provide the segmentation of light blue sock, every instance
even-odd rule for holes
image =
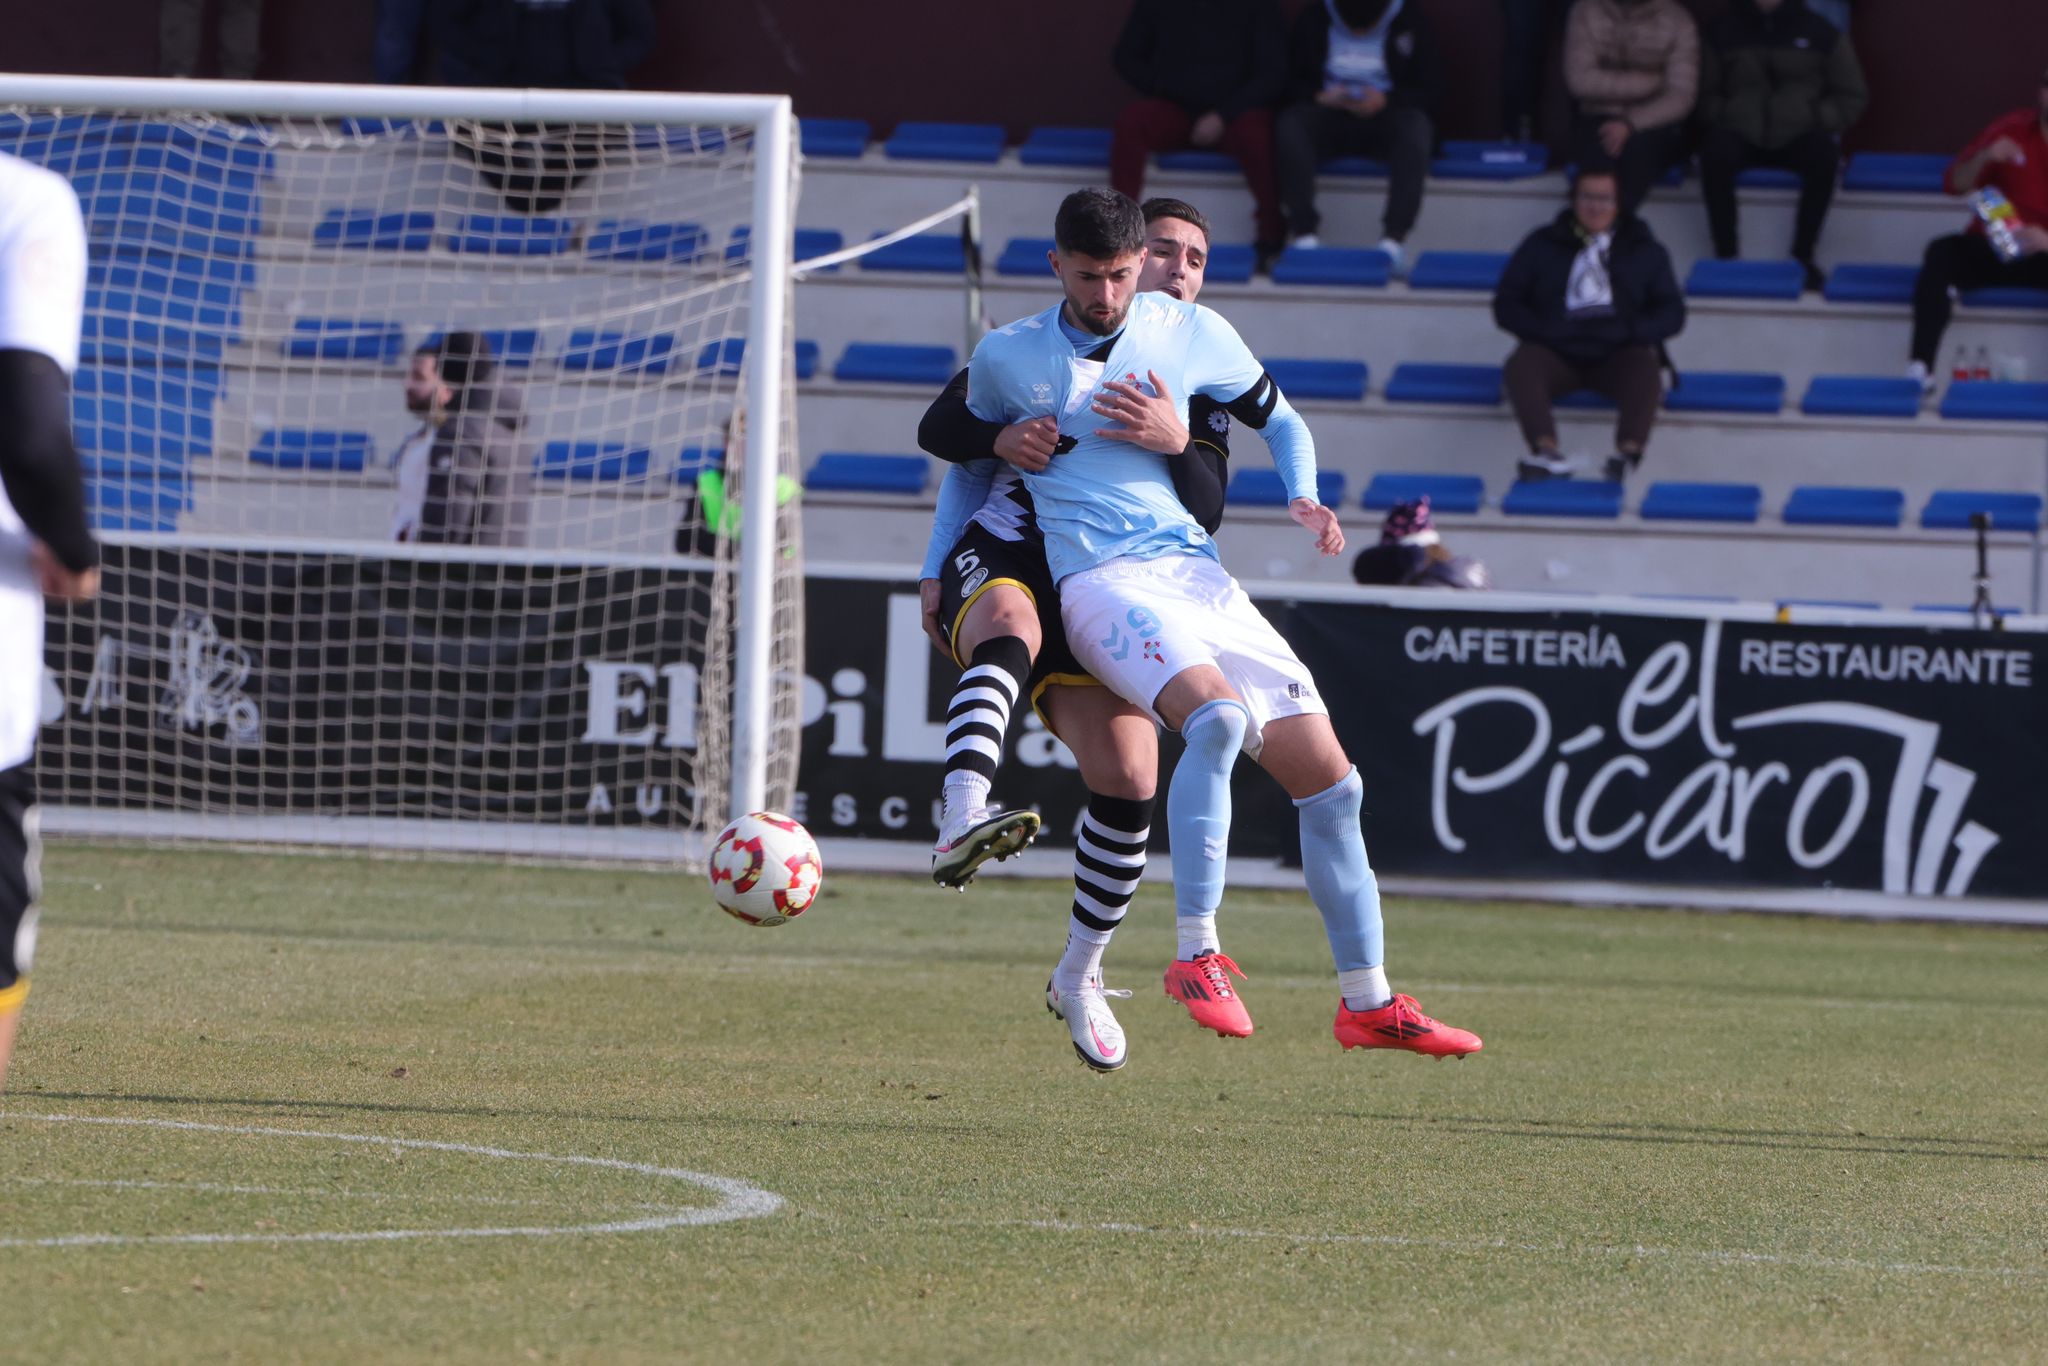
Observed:
[[[1217,699],[1201,705],[1186,719],[1181,732],[1187,748],[1173,773],[1166,802],[1177,917],[1213,917],[1222,898],[1231,814],[1230,776],[1250,720],[1248,710],[1235,699]]]
[[[1363,783],[1354,767],[1342,781],[1311,797],[1296,800],[1305,880],[1311,896],[1322,916],[1335,962],[1340,972],[1381,966],[1384,958],[1383,924],[1376,878],[1370,866],[1360,824]]]

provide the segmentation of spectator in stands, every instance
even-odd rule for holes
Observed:
[[[429,353],[433,368],[416,370],[429,402],[426,417],[433,425],[416,541],[473,545],[521,545],[526,542],[530,519],[532,452],[524,434],[526,419],[517,387],[497,377],[488,340],[475,332],[449,332]]]
[[[1699,39],[1694,21],[1679,0],[1575,0],[1567,20],[1563,65],[1566,86],[1574,100],[1573,156],[1578,165],[1611,164],[1617,169],[1621,189],[1620,212],[1633,216],[1656,178],[1686,156],[1685,125],[1694,108],[1699,77]]]
[[[649,0],[442,0],[436,8],[434,28],[443,63],[443,79],[453,83],[499,86],[586,89],[625,89],[627,73],[652,51],[657,25]]]
[[[1813,257],[1835,185],[1840,157],[1839,136],[1860,117],[1869,100],[1863,74],[1851,45],[1828,21],[1807,9],[1806,0],[1737,0],[1709,31],[1703,50],[1700,103],[1702,129],[1699,156],[1704,195],[1715,254],[1724,260],[1738,256],[1736,177],[1747,165],[1779,167],[1797,171],[1801,184],[1790,256],[1804,267],[1806,289],[1819,290],[1826,282]]]
[[[1510,141],[1528,141],[1535,137],[1539,103],[1559,17],[1563,11],[1563,0],[1499,0],[1503,22],[1503,35],[1500,74],[1502,137]]]
[[[1284,29],[1274,0],[1137,0],[1112,52],[1116,73],[1139,94],[1117,117],[1111,148],[1111,184],[1134,200],[1141,200],[1146,164],[1150,156],[1191,147],[1221,150],[1241,165],[1254,201],[1260,263],[1278,253],[1286,235],[1275,184],[1272,107],[1281,96],[1286,66]]]
[[[1555,398],[1589,388],[1614,400],[1619,408],[1614,453],[1604,463],[1603,478],[1624,480],[1642,458],[1662,393],[1663,344],[1684,327],[1685,305],[1667,252],[1638,217],[1620,211],[1618,177],[1608,168],[1593,166],[1581,169],[1573,186],[1571,207],[1524,239],[1506,266],[1492,302],[1496,323],[1520,341],[1506,363],[1503,381],[1529,451],[1518,464],[1519,479],[1570,478],[1582,462],[1561,455],[1552,408]]]
[[[434,345],[422,345],[413,355],[403,399],[408,412],[421,419],[421,425],[401,442],[391,459],[395,495],[391,537],[400,543],[418,539],[432,449],[439,426],[445,421],[454,394],[440,379],[438,354]]]
[[[1934,239],[1927,247],[1914,292],[1910,374],[1931,393],[1937,350],[1952,313],[1952,291],[1993,286],[2048,287],[2048,74],[2044,74],[2034,106],[2008,114],[1990,124],[1948,167],[1946,186],[1951,194],[1979,196],[1994,190],[2010,207],[2017,225],[2003,227],[1995,235],[2010,244],[2002,249],[1988,232],[1981,207],[1966,232]]]
[[[1433,524],[1427,495],[1396,504],[1384,520],[1378,544],[1363,550],[1353,563],[1354,580],[1364,585],[1483,590],[1493,587],[1489,570],[1474,557],[1454,555],[1444,544]]]
[[[380,84],[409,84],[421,79],[427,64],[426,57],[429,0],[378,0],[373,43],[373,77]],[[443,83],[468,83],[445,80]]]
[[[231,80],[254,80],[258,64],[262,0],[217,0],[216,55],[220,77]],[[196,75],[202,37],[204,0],[159,0],[160,72],[169,77],[191,77]]]
[[[1390,256],[1395,276],[1406,274],[1403,244],[1418,218],[1435,133],[1430,116],[1437,85],[1436,56],[1417,0],[1312,0],[1299,12],[1289,41],[1288,104],[1276,121],[1275,139],[1283,209],[1296,246],[1319,246],[1316,176],[1320,162],[1339,156],[1369,156],[1388,163],[1389,183],[1379,248]]]

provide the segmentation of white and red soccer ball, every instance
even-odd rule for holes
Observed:
[[[802,824],[775,812],[754,812],[736,819],[719,834],[711,847],[708,862],[709,887],[719,907],[737,919],[756,926],[778,926],[803,913],[815,900],[822,882],[822,863],[816,842]]]

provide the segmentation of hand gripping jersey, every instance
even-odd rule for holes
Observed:
[[[1226,320],[1209,309],[1159,293],[1138,294],[1105,362],[1082,359],[1060,327],[1059,305],[991,333],[977,347],[970,369],[968,404],[977,417],[1011,423],[1049,414],[1059,421],[1063,448],[1045,471],[1020,475],[1034,507],[1054,580],[1119,557],[1151,558],[1171,554],[1217,555],[1211,541],[1175,491],[1167,457],[1100,434],[1112,422],[1094,413],[1092,399],[1104,379],[1159,374],[1185,417],[1188,397],[1200,393],[1225,404],[1231,414],[1264,434],[1290,497],[1315,498],[1314,445],[1306,427]],[[954,467],[941,490],[941,517],[953,508],[962,523],[985,503],[993,471]]]

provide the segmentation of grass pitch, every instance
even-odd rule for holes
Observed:
[[[1133,1061],[1108,1078],[1082,1068],[1039,995],[1065,924],[1059,885],[996,880],[957,898],[912,881],[836,877],[802,921],[766,932],[730,922],[682,877],[203,853],[146,853],[66,845],[52,852],[43,946],[0,1125],[0,1358],[30,1361],[1297,1360],[2048,1359],[2048,934],[2011,930],[1405,901],[1389,904],[1390,968],[1432,1013],[1483,1033],[1486,1052],[1464,1063],[1339,1051],[1328,1033],[1335,995],[1319,921],[1303,896],[1233,894],[1222,923],[1259,1030],[1242,1042],[1200,1033],[1158,989],[1172,947],[1169,899],[1148,888],[1109,958]],[[660,1170],[734,1177],[787,1202],[761,1217],[681,1225],[736,1198]],[[666,1223],[645,1232],[548,1233],[569,1225]]]

